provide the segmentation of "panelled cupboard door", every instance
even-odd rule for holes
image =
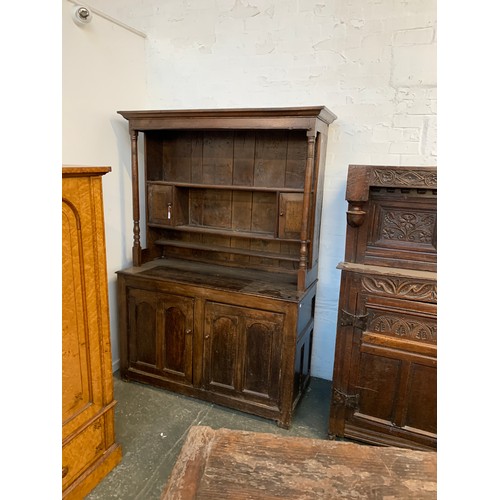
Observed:
[[[159,373],[164,377],[171,380],[192,384],[192,338],[194,311],[194,299],[190,297],[185,297],[139,289],[131,288],[128,294],[129,329],[129,358],[130,366],[137,370],[150,373]]]
[[[204,357],[204,385],[212,391],[220,393],[276,406],[278,402],[281,353],[281,342],[283,331],[284,315],[282,314],[211,302],[207,302],[205,318]]]
[[[91,189],[82,189],[80,179],[64,179],[62,207],[62,391],[62,407],[63,439],[97,415],[108,402],[105,398],[101,364],[101,350],[99,336],[102,329],[104,336],[109,335],[107,324],[107,294],[103,295],[100,286],[99,262],[95,259],[99,254],[100,244],[94,236],[94,231],[98,232],[91,208],[94,202]],[[92,183],[92,179],[87,179],[82,182]]]
[[[366,325],[362,328],[352,327],[352,341],[347,390],[334,392],[337,402],[345,406],[344,436],[370,441],[370,437],[385,444],[403,446],[411,443],[411,447],[434,448],[437,441],[437,417],[436,398],[437,394],[436,323],[436,305],[420,303],[405,300],[384,298],[360,293],[358,297],[357,317],[367,317]]]

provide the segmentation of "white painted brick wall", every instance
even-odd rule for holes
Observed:
[[[347,168],[350,163],[409,165],[436,165],[436,0],[158,0],[89,0],[90,4],[147,33],[148,88],[150,108],[191,108],[326,105],[339,117],[331,128],[327,160],[320,254],[320,270],[313,355],[313,376],[331,379],[332,372],[339,284],[338,262],[343,259],[345,231],[345,184]]]

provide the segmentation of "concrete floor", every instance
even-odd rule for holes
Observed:
[[[287,430],[279,428],[274,422],[202,401],[145,385],[131,382],[124,382],[115,374],[114,381],[114,394],[117,401],[115,416],[116,441],[122,445],[123,459],[85,499],[90,500],[105,500],[109,499],[132,500],[142,500],[159,499],[189,429],[192,425],[206,425],[215,429],[223,428],[264,432],[282,435],[327,439],[328,422],[331,382],[321,379],[313,378],[308,389],[293,415],[291,428]]]

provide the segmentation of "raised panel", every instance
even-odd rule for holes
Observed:
[[[278,386],[280,358],[279,353],[280,337],[282,333],[282,322],[279,316],[275,315],[277,321],[270,321],[265,318],[265,313],[262,313],[263,319],[256,319],[250,318],[246,320],[244,335],[243,373],[242,390],[253,393],[257,396],[271,399],[276,401],[278,397]]]
[[[269,385],[272,365],[273,339],[273,329],[272,325],[256,321],[247,326],[246,331],[246,340],[244,360],[245,371],[244,376],[243,389],[257,393],[268,394],[270,389]]]
[[[90,376],[90,368],[87,311],[85,296],[84,265],[82,235],[79,216],[74,207],[63,200],[62,211],[62,314],[62,420],[64,423],[83,410],[92,402],[92,388]]]
[[[171,296],[162,294],[162,298],[160,302],[161,314],[160,344],[162,353],[160,366],[164,374],[168,377],[192,383],[192,349],[193,327],[193,299],[188,297],[183,297]]]
[[[412,363],[410,367],[407,393],[406,400],[406,411],[403,426],[419,431],[423,430],[430,433],[437,434],[437,371],[436,367],[417,363]]]
[[[164,311],[164,328],[163,332],[164,346],[164,350],[163,365],[164,369],[180,373],[184,373],[185,368],[186,346],[186,317],[181,310],[175,307],[170,307]]]
[[[212,309],[207,318],[207,324],[209,339],[208,346],[208,356],[204,356],[207,364],[208,377],[206,377],[206,382],[210,385],[215,385],[234,390],[235,386],[237,346],[237,334],[238,320],[237,316],[229,315],[225,312]]]
[[[129,289],[129,331],[129,351],[130,363],[134,365],[145,365],[155,369],[157,365],[157,339],[156,335],[157,323],[157,315],[156,317],[157,303],[156,296],[154,293],[141,290]]]
[[[354,373],[351,382],[351,387],[350,394],[359,393],[359,405],[356,411],[357,416],[361,416],[365,415],[383,420],[389,424],[393,422],[394,418],[395,404],[397,399],[401,370],[401,360],[388,358],[365,353],[361,353],[359,360],[358,377]]]
[[[63,474],[62,487],[64,489],[76,479],[95,461],[104,453],[105,449],[104,418],[100,419],[90,424],[81,432],[62,447],[62,464]]]
[[[358,244],[358,261],[375,265],[388,265],[397,267],[434,270],[437,252],[436,245],[437,218],[435,198],[420,197],[413,197],[402,194],[395,196],[392,192],[385,195],[375,195],[369,200],[367,211],[369,215],[365,224],[360,230],[360,244],[366,237],[366,246]]]

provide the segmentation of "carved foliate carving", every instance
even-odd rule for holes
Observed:
[[[376,186],[408,187],[437,188],[437,172],[425,172],[408,169],[373,169],[372,174],[371,185]]]
[[[400,210],[391,210],[383,213],[381,231],[381,235],[383,239],[413,242],[431,244],[433,239],[433,234],[436,221],[436,214],[411,212]]]
[[[380,293],[408,299],[433,302],[437,302],[437,287],[436,283],[428,282],[424,282],[402,278],[390,277],[383,277],[363,276],[361,282],[364,290],[374,293]]]
[[[420,341],[432,343],[436,343],[437,339],[437,328],[435,323],[421,321],[395,315],[381,314],[373,314],[370,319],[368,330],[373,332],[386,334],[399,337]]]

